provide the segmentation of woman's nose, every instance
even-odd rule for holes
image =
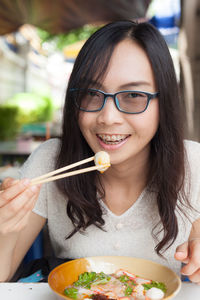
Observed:
[[[112,124],[113,123],[120,123],[123,121],[123,117],[122,115],[123,113],[118,110],[116,106],[113,98],[109,96],[105,99],[107,100],[104,106],[100,112],[98,113],[97,120],[98,122],[107,124],[108,125]]]

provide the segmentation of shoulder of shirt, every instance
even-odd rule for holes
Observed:
[[[195,154],[200,157],[200,143],[195,141],[189,140],[184,140],[184,145],[186,152],[188,156],[192,155],[196,155]]]
[[[199,173],[200,161],[200,143],[199,143],[195,141],[188,140],[184,140],[184,144],[186,155],[186,167],[188,162],[190,169],[194,174]]]
[[[50,139],[46,141],[41,143],[41,145],[40,145],[35,149],[31,155],[39,154],[37,153],[39,152],[50,151],[50,149],[52,153],[56,153],[58,151],[61,144],[60,139],[58,138],[53,138],[51,139]]]
[[[56,160],[57,158],[61,143],[60,142],[59,138],[53,138],[55,139],[50,139],[44,142],[38,147],[34,150],[26,161],[21,168],[19,172],[25,176],[28,174],[27,177],[34,177],[38,176],[38,174],[47,172],[53,169],[54,169]]]
[[[35,159],[36,157],[41,160],[47,161],[49,162],[53,160],[57,157],[58,153],[61,143],[59,139],[60,138],[52,138],[54,139],[50,139],[44,142],[38,147],[33,151],[29,158],[31,159]]]

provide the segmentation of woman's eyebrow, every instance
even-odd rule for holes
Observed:
[[[122,89],[126,89],[135,87],[146,86],[151,86],[150,82],[146,81],[134,81],[136,82],[131,82],[124,84],[120,85],[119,88]]]
[[[151,83],[147,81],[133,81],[135,82],[130,82],[123,84],[118,87],[118,90],[134,89],[140,87],[140,86],[144,87],[145,86],[149,86],[147,87],[151,86]],[[103,89],[104,91],[104,85],[103,85],[99,82],[95,81],[91,81],[89,85],[91,87],[98,89]]]

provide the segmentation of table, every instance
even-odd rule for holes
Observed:
[[[54,295],[49,286],[48,283],[0,283],[0,299],[4,300],[55,300],[57,299],[55,295]],[[181,291],[179,293],[173,300],[200,300],[200,286],[190,283],[183,282],[182,285]]]

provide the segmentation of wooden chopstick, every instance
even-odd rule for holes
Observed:
[[[31,183],[31,185],[34,185],[43,183],[52,181],[67,177],[72,176],[83,173],[88,172],[94,171],[102,168],[104,166],[102,165],[97,165],[99,166],[94,166],[82,169],[69,172],[55,176],[53,176],[46,178],[41,179],[36,181],[37,180],[32,180]]]
[[[92,157],[85,159],[75,163],[69,165],[58,169],[45,174],[34,178],[31,180],[32,186],[34,182],[42,181],[41,180],[54,175],[62,172],[73,168],[79,166],[79,165],[87,163],[93,160],[94,160],[95,155],[94,157],[93,155]]]

